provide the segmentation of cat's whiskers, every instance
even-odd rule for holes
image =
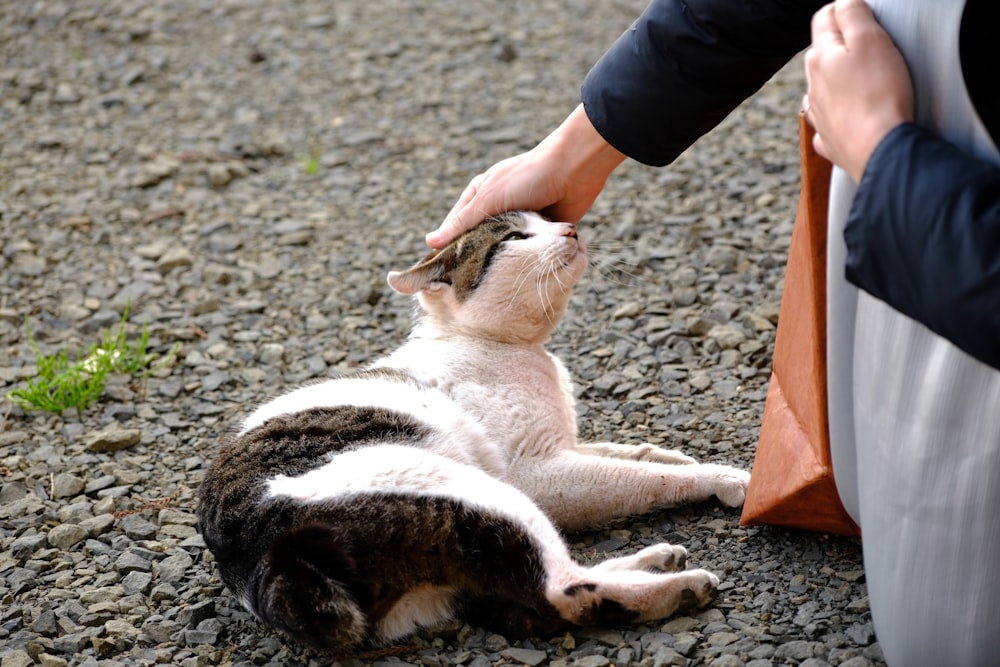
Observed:
[[[521,290],[527,282],[529,277],[529,272],[533,267],[531,262],[523,261],[518,272],[513,281],[513,288],[511,296],[507,303],[505,314],[511,312],[516,302]]]
[[[621,285],[631,285],[646,280],[632,271],[639,266],[639,259],[627,251],[634,251],[637,246],[633,245],[613,247],[599,246],[593,243],[587,243],[588,266],[592,268],[594,273],[606,280]],[[623,279],[622,276],[628,277]]]
[[[538,286],[540,298],[545,304],[545,310],[546,316],[550,323],[555,324],[553,317],[556,311],[552,295],[549,291],[549,280],[555,280],[562,295],[568,294],[573,286],[564,281],[562,272],[568,265],[562,258],[558,248],[551,247],[546,249],[539,261],[545,264],[544,270],[539,272]]]

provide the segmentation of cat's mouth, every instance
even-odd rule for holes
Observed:
[[[581,260],[585,261],[586,257],[586,245],[579,237],[575,229],[564,235],[565,243],[565,249],[562,255],[561,260],[562,268],[569,269],[576,261]]]

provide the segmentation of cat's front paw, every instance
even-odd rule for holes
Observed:
[[[697,460],[677,450],[671,449],[664,449],[656,445],[649,443],[643,443],[636,446],[637,456],[637,460],[650,461],[672,465],[692,465],[697,463]]]
[[[730,467],[722,466],[717,474],[714,493],[721,503],[728,507],[739,507],[743,505],[751,474],[745,471]]]

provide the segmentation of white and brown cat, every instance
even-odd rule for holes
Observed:
[[[566,368],[542,347],[567,307],[570,292],[588,262],[573,224],[549,222],[531,213],[511,213],[490,219],[408,270],[389,273],[388,282],[397,292],[417,296],[422,314],[404,346],[360,372],[296,389],[257,408],[225,442],[200,489],[199,527],[227,585],[255,616],[300,641],[337,652],[372,648],[455,616],[512,635],[548,636],[572,625],[618,624],[659,619],[682,609],[704,606],[713,598],[719,579],[707,570],[685,570],[686,550],[663,543],[587,568],[573,560],[559,532],[714,496],[729,507],[742,504],[749,474],[725,465],[697,464],[688,456],[647,444],[578,443],[574,401]]]

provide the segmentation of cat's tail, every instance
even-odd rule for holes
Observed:
[[[276,538],[256,571],[250,586],[251,601],[255,612],[263,621],[283,631],[295,640],[320,649],[338,651],[351,650],[361,645],[367,633],[366,616],[346,585],[354,570],[353,561],[343,541],[331,526],[316,522],[290,528]]]

